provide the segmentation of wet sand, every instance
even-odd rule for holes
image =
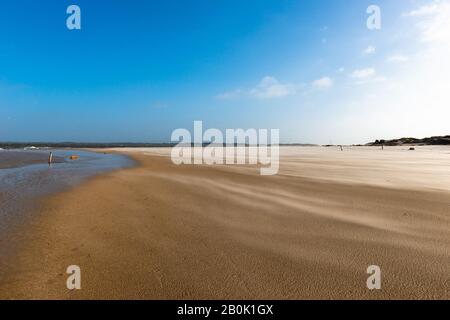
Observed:
[[[32,151],[14,150],[0,150],[0,287],[8,269],[10,257],[16,254],[18,246],[23,245],[22,232],[27,232],[26,227],[29,220],[34,218],[39,213],[38,206],[39,199],[55,193],[70,189],[90,177],[115,169],[132,166],[134,162],[130,159],[121,155],[106,154],[89,152],[78,150],[45,149]],[[49,151],[53,152],[53,161],[51,165],[48,164]],[[75,162],[68,158],[73,154],[79,157]]]
[[[41,202],[40,211],[16,236],[22,245],[16,256],[6,262],[7,275],[0,280],[0,298],[69,299],[337,299],[450,299],[450,148],[419,147],[415,153],[401,148],[386,148],[384,152],[373,148],[351,148],[343,152],[324,148],[282,148],[280,175],[261,177],[257,168],[242,166],[174,166],[167,156],[171,149],[121,149],[117,151],[131,155],[140,163],[138,167],[114,172],[92,179],[73,189],[50,197]],[[82,268],[82,290],[69,292],[66,288],[66,267],[75,264]],[[366,287],[368,265],[379,265],[382,271],[382,291],[369,291]]]
[[[132,166],[133,161],[127,157],[119,155],[96,153],[79,150],[66,150],[53,149],[49,150],[21,151],[16,150],[0,151],[0,237],[9,226],[4,219],[17,218],[23,210],[23,204],[31,200],[73,187],[87,178],[111,170]],[[48,164],[49,151],[53,151],[53,160],[51,165]],[[70,155],[78,155],[77,160],[70,160]]]

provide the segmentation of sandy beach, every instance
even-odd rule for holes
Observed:
[[[88,180],[76,187],[43,199],[35,215],[14,234],[14,241],[20,244],[15,255],[2,263],[2,276],[0,280],[0,298],[7,299],[338,299],[450,299],[450,147],[419,147],[410,152],[406,147],[378,148],[347,148],[342,152],[336,148],[281,147],[280,173],[275,176],[260,176],[258,168],[250,166],[175,166],[169,158],[170,149],[118,149],[108,151],[126,154],[138,161],[138,166],[108,173]],[[66,268],[70,265],[79,265],[82,273],[82,290],[70,291],[66,289]],[[371,291],[366,288],[367,268],[370,264],[380,266],[382,273],[382,289]]]

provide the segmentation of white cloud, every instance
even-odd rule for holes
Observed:
[[[323,78],[313,81],[312,86],[318,88],[323,89],[327,89],[332,87],[333,85],[333,81],[331,78],[327,77],[323,77]]]
[[[272,76],[265,76],[256,87],[249,89],[238,89],[222,93],[215,96],[216,99],[225,100],[234,100],[244,98],[254,98],[262,100],[281,98],[294,95],[311,92],[307,89],[328,89],[333,87],[334,83],[333,79],[327,76],[321,78],[311,82],[310,84],[290,83],[284,83]]]
[[[407,28],[414,27],[414,23],[418,28],[408,45],[409,52],[407,57],[397,54],[392,55],[390,61],[403,61],[407,58],[412,67],[404,68],[391,68],[388,81],[375,83],[379,76],[373,74],[365,83],[369,82],[375,84],[352,92],[342,104],[341,110],[333,120],[332,124],[327,123],[326,129],[335,124],[334,132],[344,132],[350,136],[357,131],[359,135],[390,138],[394,137],[411,136],[420,137],[449,134],[450,102],[450,48],[450,1],[431,2],[431,5],[437,5],[439,9],[427,9],[417,10],[411,14],[412,23],[408,24]],[[369,75],[371,72],[356,72],[355,76]]]
[[[376,70],[373,68],[366,68],[364,69],[358,69],[353,71],[350,75],[351,78],[358,79],[367,79],[375,76],[376,74]]]
[[[403,14],[403,16],[410,17],[418,19],[417,26],[420,31],[420,37],[423,42],[429,42],[442,46],[443,43],[450,47],[450,2],[447,0],[434,0],[428,4],[411,11]]]
[[[275,78],[271,76],[264,77],[256,88],[250,90],[250,95],[257,98],[262,99],[268,99],[285,97],[291,95],[295,93],[295,86],[289,84],[285,84],[281,83]]]
[[[222,93],[216,96],[217,99],[224,100],[232,100],[237,99],[241,97],[243,92],[242,91],[241,89],[237,89],[237,90],[230,91]]]
[[[419,8],[403,14],[405,15],[403,16],[414,17],[421,16],[425,16],[435,14],[438,10],[438,6],[435,2],[435,4],[426,5],[419,7]]]
[[[443,46],[450,47],[450,2],[436,2],[439,4],[437,10],[432,14],[424,18],[420,21],[418,25],[421,31],[422,39],[424,42],[428,42],[441,47]]]
[[[373,68],[366,68],[364,69],[358,69],[353,71],[349,76],[355,80],[354,84],[359,85],[382,82],[386,81],[386,77],[377,74],[376,70]]]
[[[401,54],[395,54],[388,57],[387,62],[398,63],[407,62],[409,59],[410,58],[406,56]]]
[[[376,51],[376,47],[375,47],[371,45],[367,47],[363,52],[364,55],[370,55],[375,53]]]

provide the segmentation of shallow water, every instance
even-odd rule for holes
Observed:
[[[0,169],[0,233],[6,232],[12,223],[24,218],[25,213],[32,212],[29,207],[34,205],[30,200],[72,187],[87,178],[95,175],[116,169],[130,167],[134,164],[133,160],[123,155],[98,153],[74,150],[52,150],[48,149],[32,151],[1,151],[0,162],[4,159],[3,167],[10,167]],[[53,152],[54,158],[57,162],[50,166],[46,163],[49,151]],[[73,161],[69,160],[70,155],[77,155],[80,159]],[[17,167],[11,168],[11,163],[16,163]]]
[[[18,150],[13,150],[1,151],[0,149],[0,169],[14,168],[21,167],[34,164],[40,164],[47,163],[49,154],[48,152],[34,152]],[[53,157],[52,162],[57,163],[61,163],[65,162],[65,158],[61,157]]]

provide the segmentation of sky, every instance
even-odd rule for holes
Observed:
[[[107,0],[15,0],[2,3],[0,14],[0,141],[149,142],[170,142],[171,133],[178,128],[193,130],[193,121],[201,120],[205,128],[280,129],[281,143],[353,144],[400,137],[421,137],[450,134],[450,0],[263,0],[164,0]],[[75,4],[81,8],[81,30],[69,30],[66,25],[68,6]],[[381,8],[381,30],[367,29],[367,9],[372,4]]]

